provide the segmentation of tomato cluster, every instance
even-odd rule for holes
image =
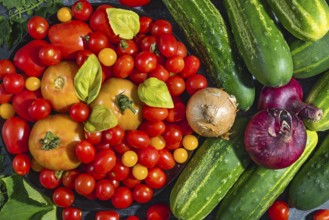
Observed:
[[[40,184],[45,188],[53,191],[53,200],[56,205],[64,208],[63,219],[81,219],[81,211],[71,207],[77,194],[87,198],[110,202],[117,209],[128,208],[133,202],[146,203],[153,198],[155,191],[164,187],[168,183],[167,175],[177,164],[186,162],[190,151],[194,150],[198,145],[198,139],[186,121],[185,110],[188,97],[208,86],[207,79],[199,73],[200,61],[196,56],[188,54],[187,48],[173,33],[171,22],[163,19],[154,19],[143,15],[139,17],[140,29],[133,39],[124,39],[114,33],[111,27],[105,10],[113,6],[104,4],[94,8],[88,1],[78,0],[70,7],[64,7],[57,11],[58,22],[54,24],[48,23],[47,19],[37,16],[32,17],[28,23],[28,32],[31,40],[15,52],[13,60],[0,60],[0,116],[6,120],[2,129],[2,134],[8,152],[14,156],[12,164],[14,171],[20,175],[27,175],[31,168],[39,174]],[[67,114],[74,123],[85,124],[91,114],[92,108],[86,102],[73,100],[68,109],[56,107],[66,101],[59,98],[55,101],[44,95],[52,91],[51,96],[55,97],[61,93],[73,96],[62,88],[68,76],[63,74],[52,83],[44,79],[46,69],[68,61],[80,68],[92,53],[96,55],[102,67],[102,83],[111,78],[127,79],[137,86],[150,77],[155,77],[165,83],[174,103],[174,108],[155,107],[144,104],[141,109],[142,120],[137,129],[125,129],[119,125],[105,130],[94,132],[84,131],[84,137],[75,144],[74,153],[80,164],[77,168],[69,170],[52,170],[41,165],[29,152],[30,131],[35,124],[56,114]],[[169,216],[169,209],[163,214],[163,207],[159,207],[160,214],[153,210],[150,215]],[[98,215],[107,216],[108,211]],[[62,128],[64,133],[66,128],[64,124]]]

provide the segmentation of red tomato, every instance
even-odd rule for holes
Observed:
[[[168,110],[167,108],[163,108],[153,107],[146,105],[144,105],[142,109],[142,114],[145,119],[149,121],[161,121],[167,118],[168,114]]]
[[[313,220],[329,220],[329,210],[327,209],[324,209],[316,211],[314,215],[313,216]]]
[[[121,142],[121,143],[116,145],[112,145],[112,147],[115,151],[116,153],[121,154],[125,153],[126,151],[131,150],[131,146],[129,145],[125,139]]]
[[[89,35],[88,46],[88,47],[92,52],[97,53],[101,50],[105,48],[106,48],[110,47],[110,43],[108,38],[107,35],[101,32],[97,31],[98,32],[94,32]]]
[[[128,216],[126,220],[140,220],[140,218],[136,216]]]
[[[93,164],[91,163],[90,163],[86,165],[83,170],[85,170],[83,171],[89,174],[93,176],[92,177],[96,180],[100,180],[105,178],[106,177],[106,173],[102,173],[96,172]]]
[[[152,167],[154,168],[150,168],[149,171],[148,175],[145,180],[145,183],[152,188],[157,189],[159,189],[163,187],[166,183],[166,175],[164,171],[158,167]]]
[[[277,200],[272,204],[268,210],[268,216],[269,216],[271,220],[288,220],[289,216],[289,208],[288,204],[284,201]]]
[[[39,174],[39,180],[42,186],[46,188],[47,189],[54,189],[60,185],[61,184],[61,180],[60,176],[59,171],[55,171],[47,169],[43,168]]]
[[[19,175],[23,175],[21,176],[28,174],[30,170],[31,166],[31,159],[29,155],[27,154],[17,154],[13,159],[12,164],[13,170]]]
[[[139,21],[140,19],[140,28],[139,33],[148,33],[150,31],[152,22],[153,22],[152,18],[151,18],[147,16],[140,16]]]
[[[1,83],[0,86],[0,104],[12,102],[11,101],[13,97],[15,95],[13,94],[8,93],[4,87],[3,83]]]
[[[28,20],[27,27],[28,33],[32,38],[39,39],[45,38],[47,35],[49,27],[49,25],[48,21],[44,18],[40,16],[34,16]]]
[[[76,178],[80,173],[81,172],[75,169],[71,170],[65,171],[64,172],[62,176],[62,183],[64,186],[73,190],[75,185],[75,180]]]
[[[185,58],[187,55],[187,49],[184,43],[183,43],[179,41],[177,41],[177,49],[175,55],[181,56],[181,57]]]
[[[150,201],[153,197],[154,191],[153,193],[153,189],[148,186],[144,184],[138,184],[133,190],[133,197],[136,202],[141,203],[146,203]]]
[[[40,48],[39,53],[39,57],[42,63],[45,65],[49,66],[58,64],[61,60],[62,58],[62,54],[60,50],[60,49],[53,45],[49,44],[50,45],[44,45],[44,46]]]
[[[154,21],[151,26],[150,32],[152,35],[159,36],[163,34],[171,34],[172,32],[172,24],[168,20],[162,19],[158,19]]]
[[[125,139],[129,145],[133,147],[138,149],[148,147],[150,143],[150,139],[146,132],[145,131],[137,130],[130,130],[126,132],[126,134]]]
[[[82,66],[82,65],[86,60],[89,56],[89,55],[93,54],[92,51],[88,50],[81,50],[77,52],[75,60],[77,65],[80,67]]]
[[[156,44],[157,38],[155,36],[149,35],[150,36],[146,36],[141,40],[140,45],[139,45],[142,51],[149,51],[154,52],[156,48]]]
[[[75,153],[77,157],[81,162],[86,164],[91,162],[94,160],[96,152],[96,150],[92,144],[86,140],[82,140],[76,145],[75,149]]]
[[[127,187],[131,189],[132,189],[136,186],[141,183],[141,180],[139,180],[132,176],[131,172],[128,177],[121,182]]]
[[[193,55],[189,55],[184,58],[184,61],[185,65],[183,69],[179,74],[184,78],[186,78],[195,74],[196,74],[200,67],[200,59]]]
[[[87,173],[82,173],[78,175],[75,180],[75,191],[80,194],[83,195],[88,195],[92,193],[95,187],[96,182],[94,177],[91,175]]]
[[[194,94],[196,92],[204,88],[208,87],[208,82],[206,78],[201,74],[195,74],[188,77],[185,83],[186,87],[186,90],[190,96]]]
[[[138,70],[142,72],[148,73],[152,71],[156,68],[157,64],[157,56],[153,53],[149,51],[143,51],[139,53],[138,53],[135,58],[135,65]]]
[[[169,170],[173,168],[176,164],[176,163],[171,152],[169,150],[165,149],[162,149],[158,151],[160,156],[158,161],[157,166],[158,167],[164,170]]]
[[[91,28],[94,32],[98,31],[103,33],[107,35],[109,39],[110,43],[118,43],[120,40],[119,36],[115,35],[109,23],[108,17],[106,12],[106,8],[112,8],[112,6],[104,4],[99,6],[98,6],[90,18],[89,23]]]
[[[15,94],[20,92],[24,89],[25,85],[25,80],[23,76],[23,75],[15,73],[11,73],[13,74],[8,74],[3,77],[3,84],[7,92],[11,94]]]
[[[96,183],[95,190],[96,197],[100,200],[110,200],[113,195],[115,191],[115,187],[110,180],[106,179],[102,179],[104,180],[100,180]]]
[[[148,147],[140,149],[138,152],[138,163],[148,168],[150,168],[155,167],[159,160],[160,155],[158,151],[158,150],[151,146],[148,146]]]
[[[93,12],[93,9],[92,4],[85,0],[78,0],[72,5],[71,9],[73,17],[78,20],[86,21],[89,19]]]
[[[117,160],[116,164],[115,165],[111,171],[110,170],[109,175],[110,179],[112,179],[116,180],[121,181],[127,178],[130,172],[130,168],[123,165],[121,161],[122,160]]]
[[[86,122],[89,117],[90,113],[90,109],[88,105],[86,103],[82,102],[78,102],[78,103],[73,104],[70,109],[70,115],[73,120],[77,122]]]
[[[181,76],[177,75],[172,75],[174,76],[170,76],[166,82],[167,86],[169,91],[172,96],[178,96],[182,94],[185,90],[185,86],[186,87],[184,79]]]
[[[177,50],[177,42],[176,38],[173,34],[169,33],[167,34],[162,34],[158,37],[157,42],[157,47],[162,55],[166,57],[171,57],[175,55]],[[181,58],[183,57],[177,56]]]
[[[151,206],[150,206],[147,211],[147,220],[168,220],[170,217],[170,209],[168,205],[166,204],[155,204]]]
[[[16,69],[12,61],[7,59],[2,59],[4,60],[0,60],[0,79],[2,79],[4,75],[14,73],[16,73]]]
[[[28,110],[29,106],[36,100],[39,98],[41,98],[41,94],[39,90],[35,91],[31,91],[24,89],[19,93],[15,94],[13,97],[12,104],[14,109],[16,113],[24,119],[30,122],[34,122],[36,120],[29,114]]]
[[[10,154],[19,154],[28,152],[28,141],[31,128],[27,122],[21,118],[17,116],[13,116],[5,121],[2,128],[2,137],[7,150]]]
[[[49,44],[47,42],[43,40],[32,40],[19,49],[15,54],[13,59],[14,65],[28,76],[32,76],[39,77],[41,76],[46,67],[42,62],[39,57],[39,52],[42,47]]]
[[[85,48],[83,37],[88,35],[92,31],[88,25],[84,22],[77,20],[73,20],[67,22],[55,24],[50,27],[48,33],[48,37],[50,41],[54,46],[58,47],[61,52],[63,59],[71,59],[71,60],[75,59],[77,53]]]
[[[149,73],[149,77],[154,77],[165,82],[167,81],[170,76],[170,75],[169,71],[165,68],[164,67],[163,65],[159,64],[158,64],[154,70]]]
[[[150,138],[155,137],[161,135],[165,130],[166,125],[165,124],[163,121],[150,121],[144,120],[146,121],[143,121],[139,128],[139,130],[145,131]]]
[[[149,0],[119,0],[119,2],[123,5],[131,7],[136,7],[145,5],[149,3],[151,1]]]
[[[119,213],[115,211],[111,210],[107,211],[100,211],[96,212],[95,220],[119,220],[120,218]]]
[[[144,72],[142,72],[136,69],[135,68],[129,76],[129,80],[130,80],[137,85],[138,85],[143,82],[148,78],[148,74]]]
[[[189,134],[193,134],[194,132],[194,131],[188,123],[187,118],[186,120],[186,116],[183,120],[177,122],[176,124],[179,125],[179,126],[181,129],[184,136]]]
[[[128,55],[123,55],[119,57],[118,58],[116,62],[113,67],[113,76],[117,77],[118,78],[125,78],[129,76],[132,72],[134,68],[134,59],[132,56]]]
[[[166,121],[171,122],[178,122],[186,118],[186,107],[184,103],[180,102],[175,102],[174,104],[174,108],[168,110],[168,118],[167,116]]]
[[[99,144],[102,140],[102,132],[89,132],[85,131],[85,139],[91,143],[91,144],[95,145]]]
[[[125,135],[125,130],[121,127],[118,125],[114,127],[104,131],[103,132],[102,137],[103,135],[103,140],[111,145],[117,145],[121,143],[124,139]]]
[[[120,186],[115,189],[115,192],[111,199],[112,205],[116,208],[121,209],[129,207],[132,203],[133,201],[133,197],[132,192],[128,187],[122,186]]]
[[[62,219],[65,220],[81,220],[82,218],[82,211],[80,209],[72,207],[67,207],[69,208],[64,208],[62,212]]]
[[[129,55],[133,57],[135,57],[137,55],[138,51],[138,47],[135,41],[131,40],[121,39],[120,42],[117,47],[117,54],[120,56],[125,55]]]
[[[174,73],[178,73],[182,71],[184,67],[184,60],[181,56],[175,55],[173,56],[168,58],[165,63],[165,68],[170,72]]]
[[[37,99],[31,103],[31,104],[28,108],[28,112],[32,118],[36,120],[40,120],[45,118],[49,116],[52,108],[50,103],[47,99],[41,98],[39,98]]]
[[[62,207],[66,208],[71,206],[73,202],[75,197],[73,191],[70,189],[66,187],[59,187],[53,192],[52,199],[53,201],[56,206]]]
[[[97,152],[93,161],[93,165],[96,173],[107,173],[112,170],[116,163],[116,156],[113,150],[109,149],[105,150],[101,150]]]

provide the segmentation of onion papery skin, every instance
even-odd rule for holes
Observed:
[[[253,161],[257,164],[266,168],[273,169],[280,169],[288,167],[296,161],[300,157],[304,150],[306,145],[306,129],[302,120],[293,113],[282,109],[271,108],[269,109],[265,109],[258,112],[251,118],[247,125],[244,136],[244,141],[246,150]]]

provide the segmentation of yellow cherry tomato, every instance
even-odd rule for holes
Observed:
[[[28,77],[25,82],[25,88],[30,91],[35,91],[39,89],[40,87],[40,79],[36,77]]]
[[[148,173],[148,171],[147,167],[144,166],[140,164],[136,164],[132,169],[132,173],[135,178],[139,180],[143,180],[147,177]]]
[[[117,59],[117,55],[115,51],[116,50],[114,50],[110,48],[104,48],[98,53],[98,57],[99,61],[105,66],[109,66],[107,67],[114,65]]]
[[[72,12],[70,8],[68,7],[64,7],[60,8],[57,12],[57,17],[60,22],[66,22],[72,20]]]
[[[150,145],[152,146],[158,150],[159,150],[163,149],[166,145],[166,143],[163,137],[160,135],[161,136],[152,137],[151,140]]]
[[[0,115],[3,119],[7,119],[15,115],[15,112],[13,107],[12,104],[8,103],[3,103],[0,107]]]
[[[138,160],[138,156],[136,152],[132,151],[126,151],[122,156],[121,161],[123,165],[127,167],[131,167],[135,166]]]
[[[186,135],[184,136],[182,141],[183,147],[187,150],[193,150],[197,148],[199,143],[197,137],[195,135],[191,135],[190,133],[190,135]]]
[[[182,148],[179,148],[175,149],[173,154],[174,160],[178,163],[182,163],[186,162],[186,161],[188,158],[188,153],[186,149]]]

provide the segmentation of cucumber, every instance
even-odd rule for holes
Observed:
[[[329,69],[329,50],[323,48],[329,48],[329,32],[324,37],[314,42],[308,41],[308,42],[301,40],[297,39],[288,44],[289,45],[291,52],[294,66],[293,75],[296,78],[309,78],[317,75]]]
[[[261,84],[272,87],[279,87],[289,82],[293,73],[293,64],[289,46],[282,34],[264,7],[259,0],[224,0],[226,10],[233,35],[239,51],[248,69]]]
[[[328,5],[325,0],[293,0],[267,0],[270,6],[283,25],[286,29],[288,31],[297,38],[306,41],[315,41],[320,39],[328,32],[329,28],[329,9]]]
[[[322,109],[323,113],[322,117],[320,120],[316,121],[312,121],[304,120],[304,123],[307,128],[311,130],[318,131],[325,131],[329,129],[329,82],[328,84],[329,78],[329,71],[327,71],[320,76],[313,85],[310,90],[306,97],[305,102],[318,108]]]
[[[197,220],[202,219],[208,215],[225,195],[248,165],[250,161],[249,157],[244,148],[243,139],[243,133],[248,120],[245,118],[237,118],[232,128],[232,133],[228,141],[221,138],[207,138],[197,150],[182,172],[179,176],[170,194],[170,204],[171,210],[174,216],[179,219]]]
[[[219,205],[215,219],[220,220],[230,220],[234,219],[245,220],[255,220],[260,218],[267,210],[271,205],[281,194],[285,190],[289,183],[302,165],[310,155],[315,148],[318,141],[318,136],[316,132],[307,130],[307,140],[306,147],[302,155],[297,161],[287,168],[274,170],[265,168],[252,164],[247,169],[241,176]]]
[[[229,32],[220,13],[210,0],[181,0],[177,1],[169,0],[163,0],[163,2],[185,36],[187,42],[194,52],[196,56],[200,58],[206,74],[213,82],[216,87],[224,88],[230,95],[234,95],[237,100],[239,109],[244,110],[248,110],[253,104],[255,97],[255,90],[252,75],[248,72],[239,56],[232,37]]]
[[[298,209],[303,210],[309,210],[318,207],[329,199],[329,138],[328,134],[321,142],[321,143],[317,148],[314,154],[303,166],[294,178],[288,190],[288,195],[289,205]]]

